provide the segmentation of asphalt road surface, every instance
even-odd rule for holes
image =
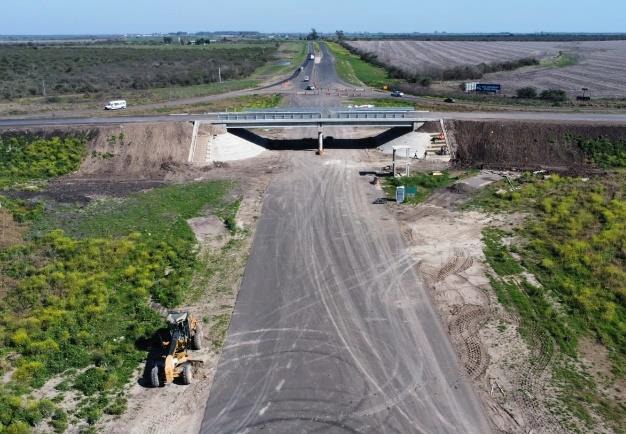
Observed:
[[[397,224],[383,206],[371,204],[381,193],[359,175],[359,168],[354,162],[359,150],[335,150],[322,159],[316,159],[308,152],[290,152],[292,170],[272,182],[266,195],[252,250],[208,403],[202,428],[203,433],[266,432],[279,433],[329,432],[408,433],[486,433],[490,431],[477,398],[462,375],[453,349],[416,271],[415,264],[405,247]]]

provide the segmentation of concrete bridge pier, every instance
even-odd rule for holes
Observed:
[[[324,151],[323,146],[323,131],[322,127],[319,127],[318,132],[318,153],[319,155],[323,155]]]

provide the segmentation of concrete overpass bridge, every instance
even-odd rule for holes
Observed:
[[[386,109],[345,109],[341,108],[326,110],[304,110],[300,109],[290,110],[273,110],[221,113],[208,114],[195,124],[204,123],[224,126],[226,129],[235,128],[241,129],[315,127],[318,131],[319,152],[323,152],[325,127],[361,127],[394,128],[399,127],[416,129],[418,124],[432,119],[423,116],[424,112],[417,112],[411,109],[396,108]]]

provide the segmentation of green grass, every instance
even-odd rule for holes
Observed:
[[[260,67],[252,74],[251,78],[256,79],[265,79],[286,74],[295,71],[305,60],[307,53],[307,44],[303,41],[299,41],[295,42],[286,42],[282,43],[277,53],[277,60],[268,62],[266,65]]]
[[[235,112],[249,110],[260,110],[278,107],[282,101],[283,96],[279,94],[269,95],[255,95],[247,95],[239,97],[219,100],[210,102],[184,105],[171,107],[166,107],[155,109],[149,112],[164,114],[164,113],[199,112],[225,112],[223,111]]]
[[[358,56],[351,53],[339,44],[332,42],[325,42],[336,59],[336,66],[338,74],[344,81],[357,86],[364,84],[373,87],[381,88],[391,82],[387,72],[385,69],[372,65],[364,61]]]
[[[84,208],[62,209],[49,213],[46,219],[35,224],[33,230],[37,235],[46,233],[54,228],[62,229],[69,235],[76,238],[95,237],[118,237],[137,232],[148,238],[192,241],[194,236],[186,221],[208,206],[218,210],[218,215],[225,205],[221,200],[231,187],[231,183],[219,181],[174,185],[154,189],[147,192],[134,194],[123,200],[117,199],[104,199],[90,204]]]
[[[525,266],[536,275],[542,284],[565,308],[567,323],[572,332],[566,341],[555,337],[564,351],[574,356],[577,338],[583,334],[591,332],[613,352],[626,360],[626,290],[622,283],[626,280],[626,258],[624,254],[626,235],[626,183],[621,174],[586,180],[578,178],[561,177],[554,175],[546,180],[528,175],[515,182],[517,189],[498,195],[493,190],[497,188],[510,188],[503,184],[490,188],[482,195],[477,198],[475,203],[485,208],[501,211],[522,209],[534,215],[523,227],[523,235],[528,241],[522,252]]]
[[[483,239],[485,255],[489,264],[496,273],[500,276],[509,276],[521,273],[523,270],[519,264],[508,251],[509,250],[503,248],[501,241],[505,233],[499,229],[488,228],[483,231]]]
[[[459,179],[458,177],[451,177],[448,172],[442,172],[442,175],[437,176],[425,173],[420,173],[407,177],[385,178],[383,182],[383,188],[389,198],[395,198],[396,187],[401,186],[417,188],[415,196],[405,198],[405,203],[410,204],[417,204],[425,200],[435,189],[449,186]]]
[[[243,79],[229,80],[222,83],[212,83],[179,87],[171,86],[172,87],[157,88],[138,92],[133,94],[132,92],[126,96],[129,106],[147,104],[173,100],[215,95],[230,92],[246,89],[254,88],[260,85],[261,81],[257,78],[247,78]]]
[[[23,221],[31,220],[32,227],[29,240],[0,252],[0,274],[8,286],[0,310],[0,356],[4,361],[0,365],[0,375],[11,372],[9,383],[0,387],[0,430],[28,428],[43,420],[60,430],[67,425],[67,416],[48,400],[30,400],[25,398],[31,390],[40,388],[50,378],[62,374],[66,377],[64,389],[73,388],[83,397],[74,415],[92,425],[105,413],[118,415],[126,403],[119,395],[146,355],[136,344],[146,339],[163,325],[163,319],[148,305],[151,298],[166,306],[176,306],[190,297],[193,274],[200,266],[195,247],[195,237],[185,221],[209,208],[234,230],[234,218],[240,201],[226,197],[232,188],[231,182],[200,182],[163,187],[132,195],[125,199],[105,199],[84,207],[55,205],[43,213],[41,209],[29,210],[25,203],[2,201]],[[13,354],[10,361],[6,361],[7,354]]]
[[[573,54],[560,51],[558,55],[554,57],[542,59],[540,62],[540,65],[546,67],[561,68],[574,65],[578,63],[578,57]]]
[[[591,378],[572,363],[576,356],[577,336],[585,333],[584,324],[576,318],[571,318],[572,312],[562,304],[563,299],[555,294],[553,286],[533,286],[522,275],[524,268],[511,256],[511,249],[502,242],[503,238],[512,235],[500,230],[488,228],[483,231],[484,252],[487,261],[496,274],[490,275],[490,282],[501,304],[519,314],[521,318],[520,333],[532,347],[540,347],[548,358],[554,352],[553,343],[554,341],[564,353],[551,360],[552,380],[557,392],[557,398],[577,420],[588,428],[593,427],[593,419],[590,413],[595,411],[610,425],[616,428],[622,426],[624,412],[619,403],[614,402],[599,392],[597,386]],[[524,264],[539,277],[541,284],[545,282],[545,274],[539,273],[525,257],[526,246],[516,248],[524,258]],[[565,412],[559,411],[561,421],[569,425],[572,430],[579,431]]]

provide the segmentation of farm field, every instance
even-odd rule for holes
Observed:
[[[540,65],[527,67],[516,70],[491,73],[484,76],[480,81],[501,83],[505,94],[514,94],[516,89],[526,86],[532,86],[541,89],[564,89],[570,96],[580,93],[581,87],[587,87],[593,97],[618,98],[626,97],[626,79],[623,72],[626,67],[626,41],[542,42],[528,42],[418,41],[350,41],[350,45],[358,49],[376,54],[381,61],[389,65],[393,65],[409,72],[419,72],[423,74],[448,68],[459,66],[515,60],[528,57],[533,57],[540,61]],[[568,61],[561,61],[565,55]]]

